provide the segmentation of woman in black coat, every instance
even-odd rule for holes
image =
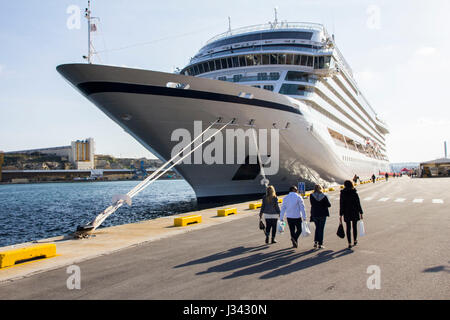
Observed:
[[[343,216],[346,223],[346,231],[349,248],[352,248],[351,241],[351,230],[353,227],[353,236],[354,242],[353,246],[357,246],[357,222],[361,219],[363,219],[363,212],[361,206],[359,197],[356,190],[353,186],[351,181],[348,180],[344,182],[344,188],[340,194],[340,222],[342,225],[342,218]]]
[[[319,249],[323,248],[323,243],[324,231],[326,220],[329,215],[329,209],[328,209],[331,205],[328,198],[323,192],[321,185],[315,185],[314,192],[310,195],[311,211],[311,219],[315,224],[314,248],[318,248]]]

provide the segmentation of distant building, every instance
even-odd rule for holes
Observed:
[[[75,165],[76,169],[80,170],[95,169],[94,145],[94,141],[92,137],[82,141],[78,140],[71,143],[71,151],[69,155],[69,161]]]
[[[391,163],[390,166],[391,172],[398,173],[400,173],[402,169],[407,168],[405,169],[412,170],[416,169],[419,167],[419,163],[417,162],[406,162],[402,163]]]
[[[94,138],[89,138],[85,140],[79,140],[71,142],[71,145],[65,146],[46,148],[37,149],[21,150],[17,151],[7,152],[9,154],[29,154],[38,153],[46,155],[53,155],[62,157],[67,159],[74,165],[77,170],[84,170],[95,169],[94,154],[95,149]]]
[[[420,175],[423,177],[450,177],[450,158],[439,158],[441,159],[437,159],[421,163],[420,164]]]

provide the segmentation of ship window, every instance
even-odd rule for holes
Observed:
[[[274,90],[274,86],[272,85],[265,85],[264,84],[263,89],[267,90],[272,91]]]
[[[257,76],[257,80],[259,81],[263,80],[267,80],[268,79],[267,74],[268,73],[258,73]]]
[[[233,56],[235,57],[232,57],[232,61],[233,65],[234,68],[239,67],[239,60],[237,56]]]
[[[308,80],[308,73],[293,71],[288,71],[285,80],[290,81],[303,81],[307,82]]]
[[[252,87],[258,88],[262,88],[261,87],[260,85],[252,85]]]
[[[324,59],[324,68],[330,68],[331,56],[325,56]]]
[[[241,67],[245,67],[246,65],[246,61],[245,56],[239,56],[239,63]]]
[[[286,57],[286,64],[290,65],[293,64],[293,54],[287,54]]]
[[[253,66],[254,64],[253,55],[246,55],[245,58],[246,56],[246,60],[247,66]]]
[[[270,54],[270,64],[277,64],[277,54]]]
[[[225,81],[227,80],[226,76],[220,76],[219,75],[218,80]]]
[[[269,78],[270,76],[270,80],[279,80],[280,76],[281,75],[277,72],[271,72]]]
[[[209,68],[209,64],[207,63],[203,63],[204,72],[209,72],[210,71]]]
[[[233,67],[232,60],[231,58],[227,58],[228,68],[232,68]]]
[[[203,64],[198,64],[199,71],[200,75],[202,73],[204,73]]]
[[[267,54],[263,54],[262,57],[262,64],[264,65],[268,65],[270,60],[269,55]]]
[[[307,59],[308,57],[304,55],[302,56],[301,57],[301,62],[300,64],[304,66],[308,65],[307,64]]]
[[[239,82],[243,76],[242,74],[236,74],[238,75],[233,75],[233,82]]]
[[[319,67],[318,57],[314,57],[314,69],[318,69]]]
[[[194,68],[194,75],[198,75],[199,74],[199,70],[197,65],[195,65]]]
[[[221,59],[222,68],[225,69],[227,68],[227,63],[226,59]]]
[[[300,65],[300,61],[301,57],[300,55],[295,55],[294,58],[294,64],[296,65]]]
[[[220,60],[215,60],[215,65],[216,69],[215,67],[216,70],[221,70],[222,68],[220,62]]]
[[[307,61],[307,66],[312,67],[313,67],[313,57],[311,56],[306,57],[308,58]]]
[[[283,84],[279,92],[279,93],[283,94],[292,95],[299,95],[304,96],[306,92],[306,87],[302,85],[292,84]]]
[[[278,57],[278,64],[282,64],[285,65],[286,63],[286,55],[284,54],[279,54]]]
[[[261,65],[261,55],[259,54],[255,55],[254,56],[254,65]]]
[[[209,61],[209,65],[210,71],[214,71],[215,69],[215,67],[214,60],[210,60],[212,61]]]

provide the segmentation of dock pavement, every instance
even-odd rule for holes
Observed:
[[[289,231],[277,235],[275,244],[265,244],[265,235],[258,229],[259,209],[250,210],[247,202],[180,215],[202,214],[202,223],[183,227],[175,227],[173,221],[176,215],[131,224],[99,229],[91,239],[76,240],[59,237],[40,240],[39,243],[55,243],[57,250],[57,257],[29,262],[0,270],[0,299],[196,299],[289,299],[450,299],[450,178],[414,179],[403,177],[357,186],[363,209],[366,235],[360,238],[356,247],[348,249],[346,240],[336,237],[339,211],[339,189],[327,193],[332,205],[325,229],[324,249],[313,250],[313,235],[300,239],[298,248],[292,248]],[[79,269],[80,288],[69,287],[71,265]],[[239,213],[225,217],[217,217],[217,209],[235,207]],[[27,243],[1,248],[0,251],[31,245]],[[308,219],[310,212],[309,199],[305,199]],[[314,234],[314,223],[310,227]]]

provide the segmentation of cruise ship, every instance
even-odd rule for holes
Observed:
[[[264,168],[272,156],[266,152],[264,161],[249,162],[248,156],[244,163],[200,163],[183,161],[174,168],[192,187],[199,201],[214,201],[230,197],[262,195],[268,182],[280,193],[287,192],[290,186],[303,182],[308,185],[319,183],[326,186],[352,179],[355,174],[364,179],[390,170],[386,152],[385,135],[389,133],[387,125],[379,117],[363,95],[354,79],[352,70],[323,25],[314,23],[275,22],[230,30],[209,40],[184,68],[172,73],[93,64],[65,64],[57,67],[58,72],[88,99],[151,152],[163,161],[171,159],[173,149],[180,141],[173,141],[172,133],[179,128],[187,129],[195,137],[195,122],[201,121],[204,128],[217,121],[215,128],[227,123],[229,128],[279,130],[278,156],[279,168],[275,174],[265,177]]]

